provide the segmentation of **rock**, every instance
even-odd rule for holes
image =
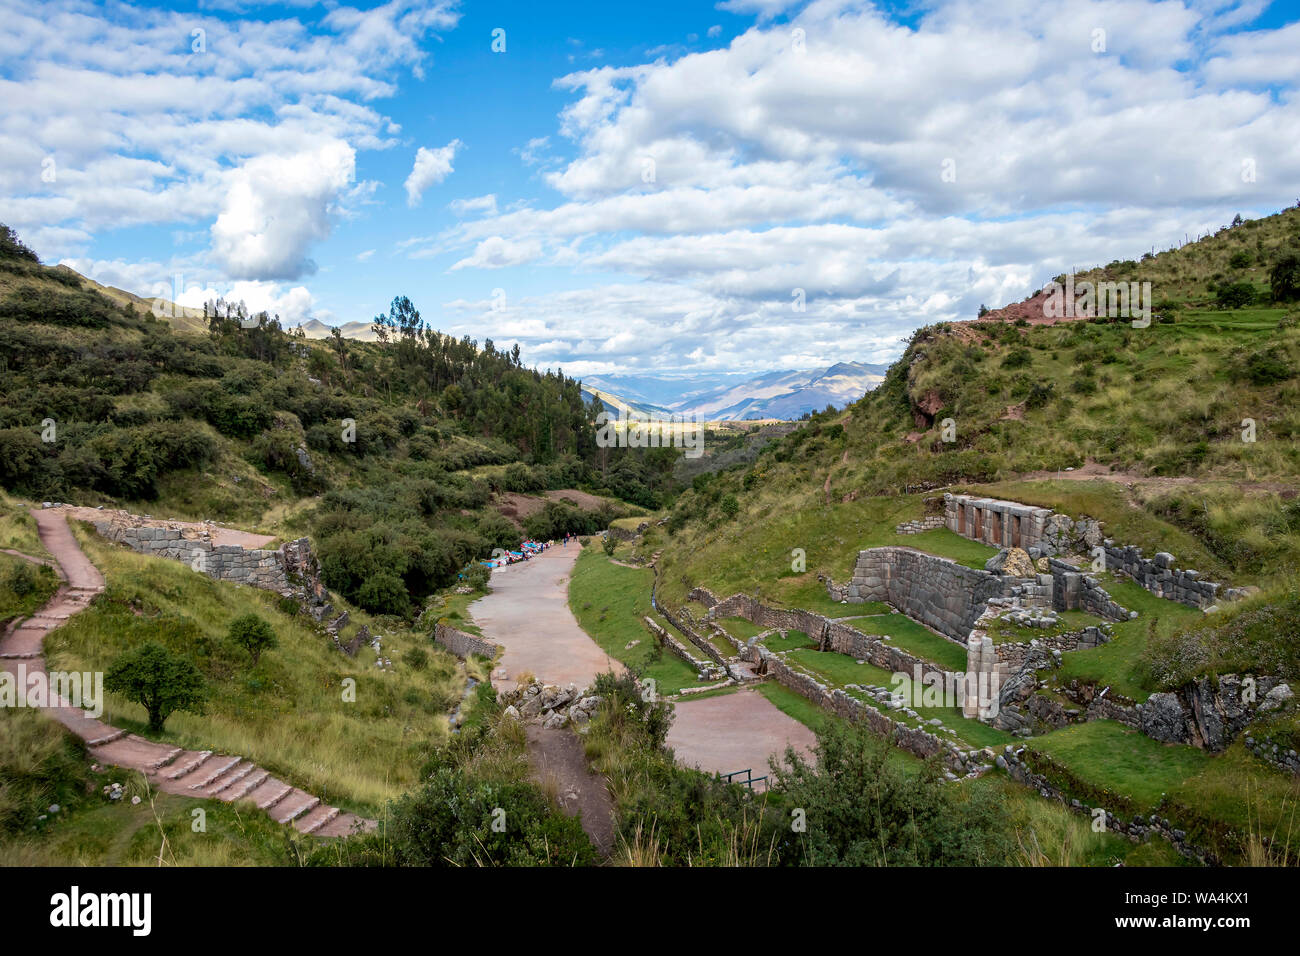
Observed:
[[[1147,736],[1159,741],[1173,743],[1187,743],[1188,739],[1186,715],[1180,700],[1175,694],[1167,692],[1160,692],[1151,694],[1140,713],[1141,730]]]
[[[564,727],[569,723],[569,718],[565,713],[557,711],[551,714],[543,723],[543,727],[553,729],[559,729]]]
[[[511,705],[505,709],[504,714],[507,717],[517,720],[521,717],[519,710],[515,706]]]
[[[1288,684],[1284,683],[1278,685],[1268,692],[1259,706],[1260,711],[1271,711],[1279,708],[1287,701],[1293,698],[1294,694]]]
[[[1001,550],[998,554],[988,560],[984,566],[987,571],[1013,577],[1036,577],[1037,569],[1026,551],[1020,548],[1007,548]]]

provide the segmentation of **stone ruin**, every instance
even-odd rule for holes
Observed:
[[[233,545],[214,545],[209,524],[198,528],[177,522],[145,523],[145,519],[119,516],[109,520],[93,522],[97,532],[107,539],[126,546],[140,553],[186,563],[194,570],[213,578],[243,584],[277,593],[283,597],[296,599],[318,619],[317,609],[328,609],[328,593],[321,580],[319,564],[306,537],[285,543],[277,550],[249,549]]]

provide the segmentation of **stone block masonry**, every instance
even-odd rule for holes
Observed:
[[[1021,547],[1034,558],[1083,553],[1092,555],[1098,547],[1103,549],[1106,568],[1126,576],[1156,596],[1201,609],[1214,606],[1219,599],[1234,600],[1245,595],[1244,591],[1201,579],[1197,570],[1176,568],[1174,555],[1161,551],[1151,558],[1143,557],[1141,549],[1132,545],[1121,545],[1103,537],[1100,522],[1089,518],[1073,519],[1066,515],[1015,502],[947,493],[944,497],[944,521],[947,528],[968,538],[1001,548]],[[1092,611],[1111,620],[1121,619],[1110,614]],[[1065,606],[1093,610],[1085,604]]]
[[[327,593],[320,579],[319,565],[312,551],[309,539],[303,538],[287,543],[277,550],[247,549],[232,545],[214,545],[206,533],[181,528],[130,524],[119,521],[94,522],[96,530],[106,538],[141,553],[186,563],[194,570],[216,579],[247,585],[297,599],[309,607],[319,607],[324,603]]]
[[[1003,595],[1007,579],[991,572],[969,568],[948,559],[901,547],[887,547],[860,551],[853,576],[844,594],[850,603],[881,601],[949,638],[963,643],[991,597]]]
[[[477,636],[457,629],[439,622],[434,629],[434,641],[464,661],[472,655],[477,655],[493,661],[501,649],[499,645]]]

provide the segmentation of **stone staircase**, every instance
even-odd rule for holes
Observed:
[[[84,740],[93,761],[139,771],[159,790],[177,795],[253,804],[278,823],[291,825],[299,832],[320,837],[335,837],[375,829],[376,823],[324,803],[321,799],[272,776],[270,772],[239,756],[189,750],[144,738],[85,715],[84,711],[60,701],[49,706],[50,715]],[[42,646],[46,634],[86,607],[104,587],[103,577],[78,547],[62,515],[48,511],[33,511],[43,545],[56,557],[55,566],[64,582],[49,603],[28,619],[13,623],[0,638],[0,668],[15,674],[20,666],[29,674],[45,671]]]

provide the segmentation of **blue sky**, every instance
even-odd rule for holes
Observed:
[[[527,360],[581,374],[759,371],[893,358],[910,329],[1024,297],[1051,276],[1211,231],[1236,214],[1263,215],[1300,200],[1300,13],[1293,4],[1207,0],[1032,0],[870,4],[836,0],[637,4],[425,2],[278,4],[225,0],[163,6],[54,0],[39,6],[0,1],[0,219],[16,227],[47,261],[65,261],[101,281],[148,295],[169,290],[182,274],[188,303],[218,291],[295,320],[368,321],[398,293],[410,296],[433,326],[522,348]],[[496,29],[504,30],[505,52],[492,51]]]

